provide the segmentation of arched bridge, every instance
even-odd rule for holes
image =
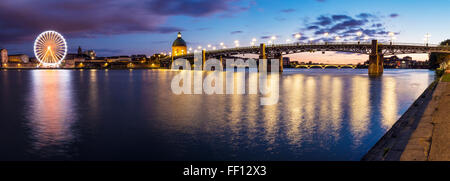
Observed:
[[[305,52],[323,52],[328,51],[345,52],[363,54],[369,55],[369,74],[374,75],[380,75],[383,71],[383,55],[409,54],[438,52],[445,53],[450,53],[450,48],[448,45],[442,46],[438,45],[424,44],[398,43],[380,43],[376,40],[372,40],[372,42],[350,42],[332,43],[328,42],[322,43],[311,43],[307,44],[303,43],[277,44],[270,45],[260,44],[260,46],[239,47],[215,50],[202,50],[202,55],[203,59],[213,58],[222,59],[222,57],[228,57],[241,54],[256,54],[263,59],[270,58],[268,59],[276,58],[282,60],[283,55]],[[194,57],[194,53],[191,53],[183,55],[175,56],[171,57],[171,60],[182,58],[189,59]],[[282,65],[280,68],[282,72]]]
[[[358,66],[357,65],[347,64],[300,64],[302,65],[298,65],[294,68],[306,68],[308,69],[316,67],[324,69],[328,67],[333,67],[338,69],[345,68],[350,68],[354,69]]]

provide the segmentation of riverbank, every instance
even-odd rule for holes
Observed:
[[[450,75],[448,74],[442,78],[433,82],[392,127],[372,148],[362,159],[364,161],[414,161],[441,160],[450,160],[450,131],[450,120],[448,114],[450,103],[450,82],[447,82],[444,78]]]

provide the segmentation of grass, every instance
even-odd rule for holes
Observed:
[[[450,82],[450,73],[447,73],[443,75],[442,81],[445,82]]]

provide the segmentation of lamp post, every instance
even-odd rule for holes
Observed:
[[[239,40],[235,40],[234,43],[235,43],[235,47],[239,47]]]
[[[429,42],[429,37],[431,37],[431,36],[428,32],[425,36],[426,42],[426,46],[428,46]]]
[[[294,38],[295,36],[295,40],[296,38],[299,42],[300,41],[301,35],[302,34],[299,33],[295,34]]]
[[[324,33],[325,40],[325,44],[327,44],[326,39],[329,35],[329,33],[327,32]]]
[[[366,35],[364,38],[364,41],[368,41],[369,37],[369,36]]]
[[[273,43],[274,44],[275,44],[276,36],[272,36],[271,39]]]
[[[363,31],[359,31],[355,34],[358,36],[358,44],[360,44],[360,39],[363,33],[361,32]]]
[[[394,35],[396,35],[392,32],[390,32],[389,31],[388,36],[392,37],[391,38],[390,44],[392,45],[393,43]]]

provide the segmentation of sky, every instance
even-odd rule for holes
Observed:
[[[424,35],[430,33],[429,43],[436,44],[449,38],[450,26],[447,17],[450,17],[450,0],[376,0],[227,0],[218,1],[206,0],[45,0],[3,0],[0,4],[0,48],[6,48],[10,54],[24,53],[32,57],[34,39],[43,31],[54,30],[62,34],[67,41],[70,53],[75,53],[78,47],[95,50],[98,56],[145,54],[149,56],[155,53],[170,51],[172,42],[180,30],[189,47],[205,47],[209,44],[219,47],[221,41],[228,47],[233,47],[235,39],[239,41],[240,46],[249,46],[254,37],[257,43],[267,43],[272,35],[276,37],[275,43],[286,43],[286,40],[305,42],[312,41],[335,41],[334,36],[340,36],[339,42],[356,41],[362,37],[356,36],[356,32],[361,31],[372,40],[389,41],[388,31],[396,34],[394,42],[417,43],[425,44]],[[289,55],[292,60],[331,63],[357,63],[367,60],[367,55],[363,55],[333,52],[304,53]],[[427,60],[427,54],[412,55],[416,60]],[[298,32],[302,35],[299,40],[294,37]],[[325,39],[324,32],[329,32],[329,36]]]

